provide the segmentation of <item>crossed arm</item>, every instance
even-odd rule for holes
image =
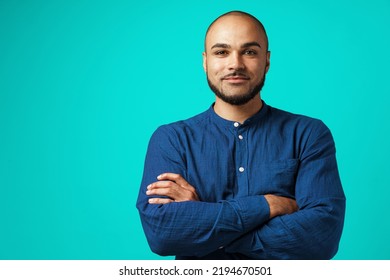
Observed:
[[[148,186],[146,194],[149,196],[164,196],[161,198],[151,198],[147,201],[151,204],[165,204],[174,202],[195,201],[199,201],[199,198],[194,187],[189,184],[180,174],[170,173],[163,173],[157,177],[157,181]],[[290,198],[269,194],[263,195],[269,206],[270,219],[281,215],[290,214],[299,210],[295,200]]]

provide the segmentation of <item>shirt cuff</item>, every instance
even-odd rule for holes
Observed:
[[[236,200],[238,206],[238,210],[241,215],[242,221],[243,221],[244,229],[247,232],[255,228],[260,226],[269,220],[270,214],[269,204],[263,196],[257,195],[259,196],[252,196],[248,197],[238,198]]]

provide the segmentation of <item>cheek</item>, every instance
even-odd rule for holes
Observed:
[[[207,64],[207,71],[209,74],[210,75],[216,76],[220,75],[223,71],[224,70],[224,66],[223,61],[220,60],[210,59]]]
[[[265,72],[265,65],[254,64],[252,65],[248,65],[248,69],[255,78],[256,76],[256,79],[262,79],[263,76]]]

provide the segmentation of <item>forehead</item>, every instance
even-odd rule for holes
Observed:
[[[265,45],[265,35],[259,26],[254,20],[247,16],[239,15],[228,15],[221,18],[214,22],[206,36],[206,47],[208,50],[212,46],[217,43],[228,44],[233,46],[235,45],[239,46],[248,42],[258,42],[261,46]]]

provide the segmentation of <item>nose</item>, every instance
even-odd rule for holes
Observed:
[[[241,70],[245,68],[245,65],[242,58],[240,54],[236,52],[232,52],[230,56],[229,55],[228,66],[229,70]]]

